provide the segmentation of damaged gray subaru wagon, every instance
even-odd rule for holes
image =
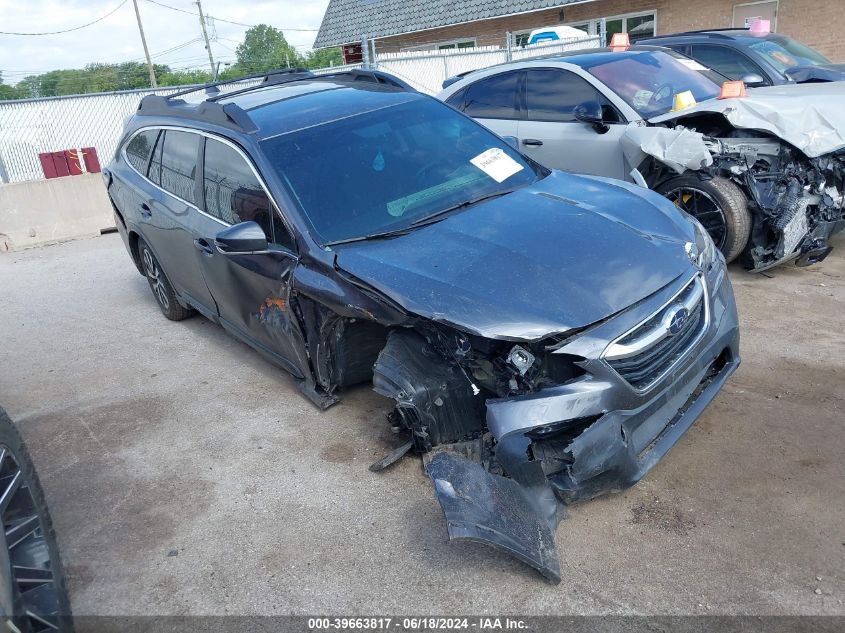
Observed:
[[[302,72],[268,74],[259,85],[218,87],[193,104],[180,96],[144,98],[105,177],[121,234],[138,270],[146,276],[163,313],[176,321],[198,311],[294,374],[306,396],[323,409],[335,403],[344,387],[372,380],[375,390],[393,402],[387,420],[408,442],[372,468],[382,469],[412,449],[423,456],[452,537],[484,541],[516,556],[555,582],[561,578],[553,537],[566,505],[631,485],[642,478],[692,424],[739,364],[737,313],[723,258],[699,223],[656,193],[622,182],[550,171],[536,164],[470,118],[382,73],[357,71],[318,77]]]

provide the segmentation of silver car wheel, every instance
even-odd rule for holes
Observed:
[[[167,296],[167,292],[161,278],[161,273],[156,261],[148,248],[143,248],[143,261],[146,274],[150,282],[151,287],[158,301],[165,310],[169,310],[169,300]]]
[[[3,612],[4,630],[27,632],[60,630],[58,618],[59,601],[46,538],[36,504],[16,457],[7,446],[0,444],[0,519],[2,519],[3,531],[0,535],[0,584],[2,588],[0,603]]]

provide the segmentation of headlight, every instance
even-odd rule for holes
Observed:
[[[718,256],[718,251],[712,239],[704,228],[696,219],[691,216],[686,217],[693,227],[695,236],[695,242],[686,244],[687,254],[691,261],[700,269],[704,271],[709,271],[717,260]]]

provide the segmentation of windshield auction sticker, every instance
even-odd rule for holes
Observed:
[[[696,61],[691,59],[681,59],[679,58],[676,60],[691,70],[700,71],[705,71],[709,69]]]
[[[497,182],[500,183],[525,168],[509,156],[500,148],[490,148],[469,161]]]

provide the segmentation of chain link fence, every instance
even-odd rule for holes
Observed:
[[[174,87],[156,90],[152,89],[0,102],[0,182],[16,182],[44,178],[38,154],[87,147],[95,147],[101,164],[108,164],[116,151],[126,119],[136,111],[141,99],[148,94],[169,95],[187,88]],[[422,92],[435,95],[448,77],[512,60],[520,60],[557,54],[567,51],[599,46],[599,37],[586,37],[581,39],[563,40],[517,48],[484,47],[471,49],[424,51],[380,54],[370,66],[394,74]],[[360,68],[360,64],[313,70],[318,75]],[[226,92],[244,87],[249,83],[240,83],[235,86],[222,86],[221,91]],[[203,96],[200,92],[192,97],[197,100]]]

